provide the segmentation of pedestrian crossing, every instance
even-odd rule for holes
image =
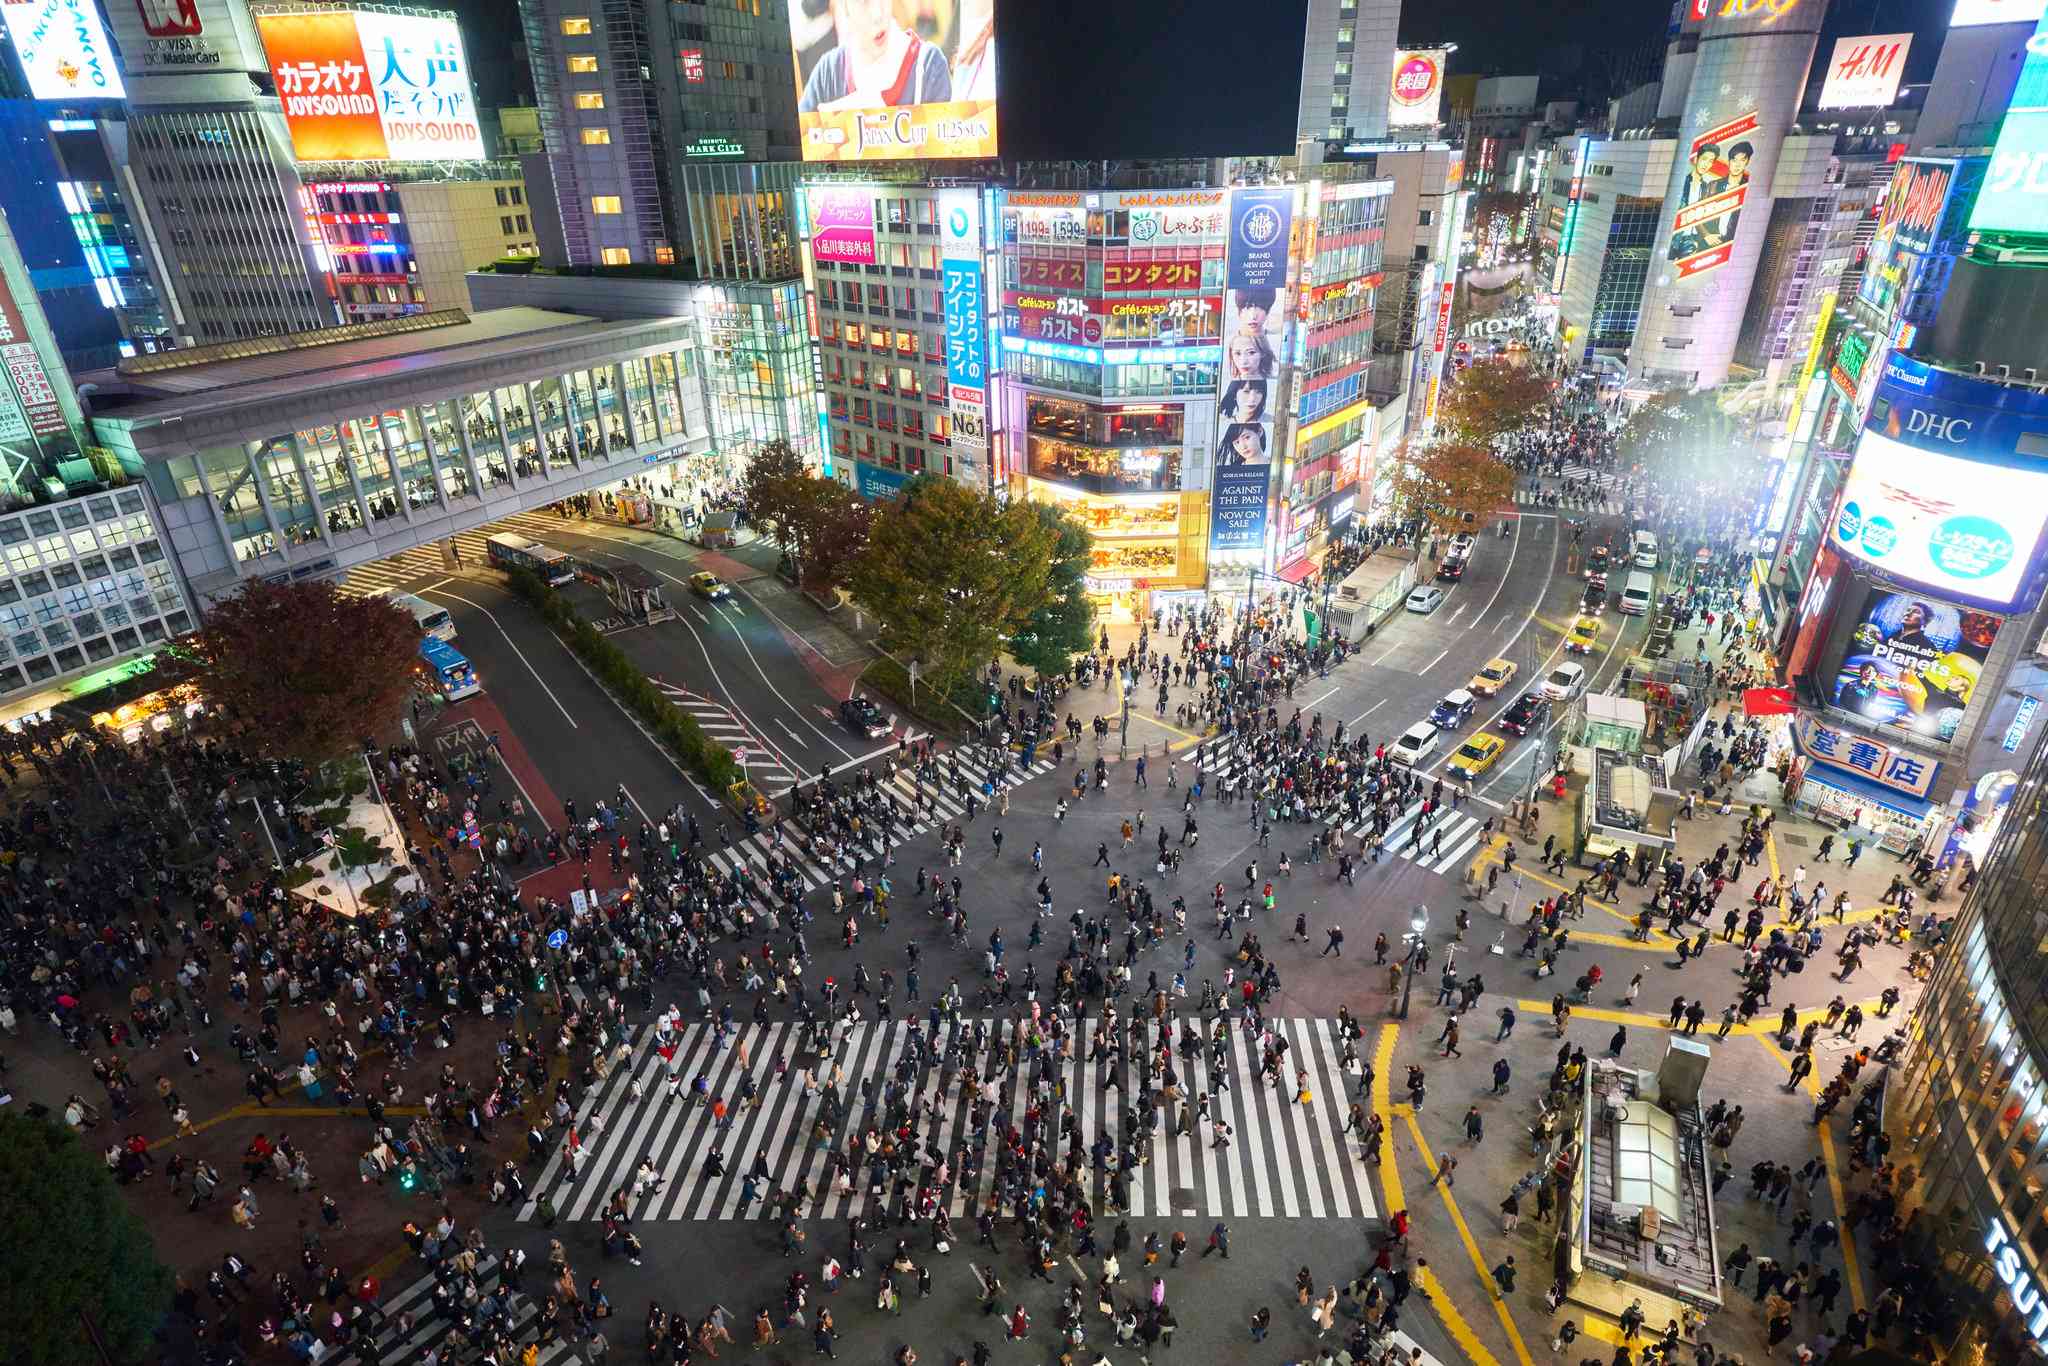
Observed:
[[[454,570],[445,555],[440,542],[412,547],[386,558],[346,569],[339,581],[339,591],[348,596],[373,596],[404,588],[426,578],[445,576]],[[509,531],[544,541],[573,527],[552,513],[534,511],[513,514],[485,526],[457,533],[452,539],[463,569],[488,568],[487,543],[490,536]]]
[[[404,1366],[437,1351],[441,1359],[452,1359],[450,1338],[457,1326],[455,1316],[441,1314],[432,1298],[437,1277],[429,1273],[386,1297],[376,1307],[382,1315],[373,1338],[375,1352],[367,1355],[348,1343],[319,1357],[324,1366],[342,1366],[374,1359],[382,1366]],[[531,1293],[505,1291],[499,1276],[501,1259],[494,1254],[478,1259],[474,1278],[485,1294],[503,1305],[503,1320],[514,1343],[522,1345],[539,1337],[540,1304]],[[559,1340],[540,1348],[536,1366],[559,1366],[592,1361],[580,1344]],[[407,1332],[402,1318],[409,1314],[413,1321]]]
[[[1446,803],[1426,823],[1422,821],[1422,799],[1418,799],[1390,820],[1387,829],[1377,842],[1384,851],[1382,859],[1405,861],[1448,877],[1485,837],[1485,816],[1472,814],[1471,809],[1448,806],[1450,785],[1446,783]],[[1204,751],[1207,796],[1220,791],[1223,781],[1241,770],[1241,750],[1233,745]],[[1327,822],[1354,839],[1372,834],[1370,813],[1357,821]],[[1218,808],[1225,816],[1240,811],[1248,822],[1260,808],[1241,795],[1233,805]],[[1372,865],[1371,843],[1367,843],[1361,871]]]
[[[685,1026],[667,1046],[649,1029],[585,1100],[575,1120],[585,1155],[573,1180],[565,1148],[551,1154],[520,1217],[531,1221],[545,1192],[562,1219],[599,1220],[614,1193],[625,1189],[635,1221],[725,1221],[766,1218],[774,1191],[812,1191],[804,1218],[839,1219],[864,1213],[886,1196],[867,1187],[868,1166],[853,1181],[833,1184],[830,1153],[849,1149],[883,1114],[861,1109],[859,1082],[893,1077],[917,1022],[902,1019],[842,1024],[828,1066],[798,1050],[802,1024],[781,1021],[724,1032],[712,1022]],[[1176,1057],[1183,1099],[1135,1096],[1134,1068],[1088,1059],[1086,1041],[1074,1040],[1073,1056],[1055,1059],[1054,1084],[1073,1113],[1084,1153],[1102,1133],[1120,1139],[1126,1104],[1156,1101],[1157,1126],[1138,1137],[1139,1164],[1129,1176],[1129,1213],[1142,1216],[1372,1218],[1377,1211],[1357,1140],[1343,1129],[1358,1084],[1340,1066],[1343,1045],[1326,1019],[1271,1020],[1288,1045],[1281,1090],[1260,1080],[1258,1042],[1234,1031],[1219,1064],[1206,1048],[1194,1058]],[[919,1136],[947,1154],[998,1142],[1002,1119],[1020,1126],[1034,1090],[1016,1069],[973,1078],[938,1097],[939,1072],[929,1067],[917,1081],[917,1093],[935,1097]],[[995,1159],[959,1171],[946,1207],[956,1220],[980,1210],[995,1187]],[[1208,1124],[1177,1133],[1179,1111],[1204,1092],[1231,1135],[1221,1146]],[[813,1134],[826,1106],[820,1089],[836,1071],[847,1106],[842,1125],[821,1139]],[[687,1092],[699,1074],[730,1108],[723,1122]],[[993,1119],[983,1130],[972,1128],[972,1087],[993,1098]],[[1312,1102],[1300,1105],[1293,1083],[1297,1067],[1308,1072]],[[643,1159],[659,1174],[659,1188],[641,1189],[635,1175]],[[1099,1208],[1109,1199],[1110,1174],[1092,1173]],[[978,1022],[1003,1038],[1012,1022],[984,1017]],[[742,1103],[744,1078],[751,1078],[759,1103]],[[752,1192],[747,1174],[758,1166],[769,1174]],[[977,1021],[958,1017],[946,1029],[969,1032]],[[683,1095],[670,1094],[670,1075],[683,1078]]]
[[[804,776],[785,762],[783,756],[768,744],[727,706],[707,697],[656,679],[654,684],[680,709],[692,716],[712,740],[739,755],[744,751],[744,765],[749,779],[771,799],[786,792]]]
[[[1588,501],[1566,503],[1570,509],[1614,513],[1622,511],[1625,505],[1623,474],[1608,467],[1566,463],[1558,476],[1546,473],[1518,479],[1513,501],[1522,506],[1555,506],[1553,495],[1577,485],[1583,494],[1587,485],[1594,492]]]
[[[1007,768],[1000,770],[962,749],[939,756],[940,781],[920,784],[907,767],[882,780],[877,789],[886,806],[864,821],[864,836],[884,836],[891,850],[944,823],[964,822],[969,815],[961,785],[973,794],[978,813],[1004,792],[1055,768],[1050,758],[1039,758],[1026,767],[1013,757]],[[771,826],[712,852],[701,846],[698,853],[727,876],[742,876],[761,891],[772,885],[771,863],[785,860],[797,873],[806,892],[840,884],[851,870],[850,861],[837,865],[789,832],[779,838]],[[758,891],[756,899],[763,910],[773,909]],[[877,846],[871,844],[863,852],[874,857]]]

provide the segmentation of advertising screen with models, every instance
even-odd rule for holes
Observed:
[[[1936,601],[1924,595],[1898,592],[1866,585],[1862,602],[1845,604],[1856,616],[1841,659],[1827,684],[1829,704],[1865,719],[1943,743],[1954,738],[1973,699],[1988,656],[2002,624],[1998,616]]]
[[[993,0],[790,0],[789,10],[803,156],[806,162],[994,157],[997,153],[996,54]]]

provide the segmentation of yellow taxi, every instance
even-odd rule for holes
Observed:
[[[1469,691],[1482,696],[1491,697],[1496,695],[1516,676],[1517,666],[1513,661],[1495,657],[1471,678],[1467,686]]]
[[[1491,733],[1479,732],[1459,746],[1446,765],[1447,771],[1470,780],[1482,774],[1495,764],[1508,747],[1505,740]]]
[[[1595,617],[1583,616],[1578,619],[1570,630],[1564,643],[1566,651],[1570,653],[1587,654],[1594,650],[1601,631],[1601,624]]]

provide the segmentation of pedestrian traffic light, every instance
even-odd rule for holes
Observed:
[[[401,1169],[400,1178],[400,1187],[402,1191],[409,1193],[415,1188],[417,1177],[416,1172],[409,1164]]]

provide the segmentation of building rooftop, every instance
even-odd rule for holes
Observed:
[[[93,416],[130,422],[175,419],[336,388],[554,351],[567,345],[615,337],[623,348],[639,332],[672,330],[678,319],[607,320],[529,307],[511,307],[469,314],[457,309],[135,358],[147,363],[81,376],[96,387],[91,395]]]

